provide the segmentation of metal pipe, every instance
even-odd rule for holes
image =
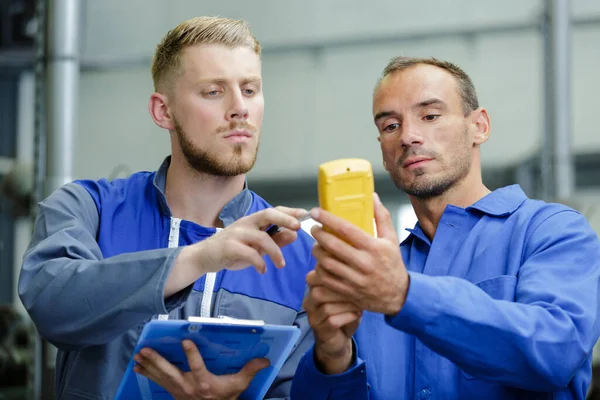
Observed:
[[[572,86],[571,75],[571,62],[572,58],[571,49],[570,8],[569,0],[551,0],[551,28],[553,48],[552,61],[554,68],[554,115],[554,163],[555,195],[556,199],[568,200],[571,196],[574,188],[573,164],[571,146],[572,112],[572,105],[571,90]]]
[[[48,3],[46,53],[47,61],[45,75],[46,88],[45,103],[47,130],[46,195],[68,182],[72,180],[74,145],[74,140],[77,123],[77,104],[79,73],[80,33],[81,0],[53,0]]]
[[[25,167],[21,176],[23,191],[33,196],[33,189],[30,193],[27,189],[34,186],[33,168],[28,168],[34,166],[34,120],[35,110],[30,106],[35,103],[35,77],[32,72],[28,71],[22,73],[19,80],[19,87],[17,117],[17,141],[16,164]],[[21,267],[21,256],[26,250],[32,235],[33,220],[30,216],[24,217],[19,215],[14,222],[14,249],[13,302],[15,309],[23,315],[27,315],[25,308],[19,298],[18,293],[18,280]],[[34,345],[34,361],[28,379],[27,392],[29,397],[34,396],[35,399],[42,398],[41,393],[41,342],[37,336]]]
[[[545,200],[550,200],[554,197],[553,182],[553,164],[552,159],[554,138],[553,131],[553,121],[552,117],[553,109],[553,104],[552,100],[553,92],[551,89],[553,87],[552,58],[552,44],[550,30],[550,21],[549,2],[544,11],[542,27],[541,26],[543,45],[543,119],[542,143],[540,151],[539,164],[539,171],[540,181],[534,197],[538,197]]]
[[[46,12],[45,48],[44,89],[44,121],[46,129],[46,161],[44,197],[63,185],[72,181],[73,169],[74,141],[77,123],[78,88],[80,69],[80,39],[81,0],[48,0]],[[53,398],[56,348],[42,340],[43,351],[41,355],[42,363],[42,398]]]
[[[44,192],[46,149],[46,127],[44,115],[44,84],[45,58],[46,24],[47,0],[38,0],[36,3],[36,18],[38,26],[37,33],[35,37],[35,53],[36,57],[35,64],[35,103],[34,108],[35,112],[34,131],[34,182],[32,198],[32,203],[30,206],[32,217],[31,223],[33,224],[37,211],[35,205],[44,198]],[[35,343],[34,373],[32,378],[33,396],[34,400],[42,399],[44,394],[44,379],[47,375],[45,365],[46,355],[44,342],[39,334],[37,333]]]
[[[572,195],[574,188],[574,181],[573,162],[571,145],[572,111],[571,91],[572,87],[571,76],[571,44],[570,5],[569,0],[547,0],[546,5],[546,20],[544,36],[545,46],[545,112],[546,116],[545,131],[546,138],[542,156],[542,180],[544,188],[543,192],[549,199],[557,201],[567,201]]]

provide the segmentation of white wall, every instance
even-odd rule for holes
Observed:
[[[396,55],[432,56],[457,62],[471,75],[479,92],[481,104],[487,107],[492,117],[493,136],[483,149],[484,165],[514,164],[535,152],[543,138],[543,61],[541,33],[532,27],[540,21],[544,1],[505,0],[501,2],[469,0],[452,1],[336,0],[281,1],[277,0],[215,2],[192,0],[177,0],[168,3],[161,0],[87,1],[83,54],[85,63],[112,65],[122,64],[120,68],[82,73],[81,79],[79,132],[77,137],[76,178],[107,176],[116,165],[124,162],[131,171],[156,168],[169,148],[168,135],[152,124],[145,106],[152,89],[148,68],[154,47],[163,35],[180,21],[196,15],[219,15],[247,19],[265,49],[263,73],[266,101],[266,113],[259,159],[252,178],[290,178],[315,175],[318,163],[340,157],[360,157],[369,159],[377,172],[382,170],[376,135],[371,116],[371,91],[387,60]],[[600,83],[597,67],[600,63],[600,1],[578,0],[572,3],[573,20],[593,20],[597,22],[573,25],[573,142],[576,151],[600,150],[600,135],[596,134],[595,114]],[[492,33],[457,36],[451,33],[458,30],[491,28]],[[523,27],[529,25],[533,28],[501,31],[502,27]],[[414,38],[420,34],[429,34],[425,39]]]

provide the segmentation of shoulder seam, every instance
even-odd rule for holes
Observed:
[[[553,212],[549,215],[543,218],[534,226],[529,227],[525,236],[524,250],[528,248],[529,241],[534,232],[545,222],[549,219],[559,214],[564,213],[573,213],[581,215],[577,210],[567,208],[565,209],[561,209]],[[525,261],[524,258],[526,254],[526,250],[522,252],[521,265]]]

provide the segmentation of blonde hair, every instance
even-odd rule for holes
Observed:
[[[172,87],[173,81],[181,72],[181,55],[184,49],[193,46],[205,44],[219,44],[231,48],[247,46],[254,50],[257,55],[261,55],[261,47],[259,42],[252,33],[246,21],[217,17],[195,17],[181,23],[176,27],[168,32],[157,46],[153,59],[151,70],[155,91],[160,92],[167,90]]]

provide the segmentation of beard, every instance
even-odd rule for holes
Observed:
[[[252,154],[248,157],[244,157],[244,145],[240,143],[235,145],[229,155],[209,152],[196,146],[189,138],[176,118],[175,121],[175,130],[181,150],[189,166],[198,173],[207,174],[215,176],[230,177],[245,174],[251,170],[255,164],[257,158],[258,148],[258,144]],[[228,128],[218,128],[216,133],[221,133],[240,128],[256,133],[257,129],[248,123],[232,122]]]
[[[398,160],[396,164],[396,168],[390,171],[390,175],[395,185],[409,195],[424,200],[441,196],[456,184],[466,177],[470,170],[472,161],[469,152],[456,152],[448,154],[449,166],[452,168],[442,176],[438,177],[427,177],[426,172],[424,168],[417,168],[412,171],[415,175],[415,179],[409,183],[403,182],[400,175],[400,171],[405,160],[412,156],[420,156],[442,160],[439,153],[418,151],[413,148],[409,148]],[[463,131],[463,140],[461,144],[466,150],[468,133],[466,126]]]

